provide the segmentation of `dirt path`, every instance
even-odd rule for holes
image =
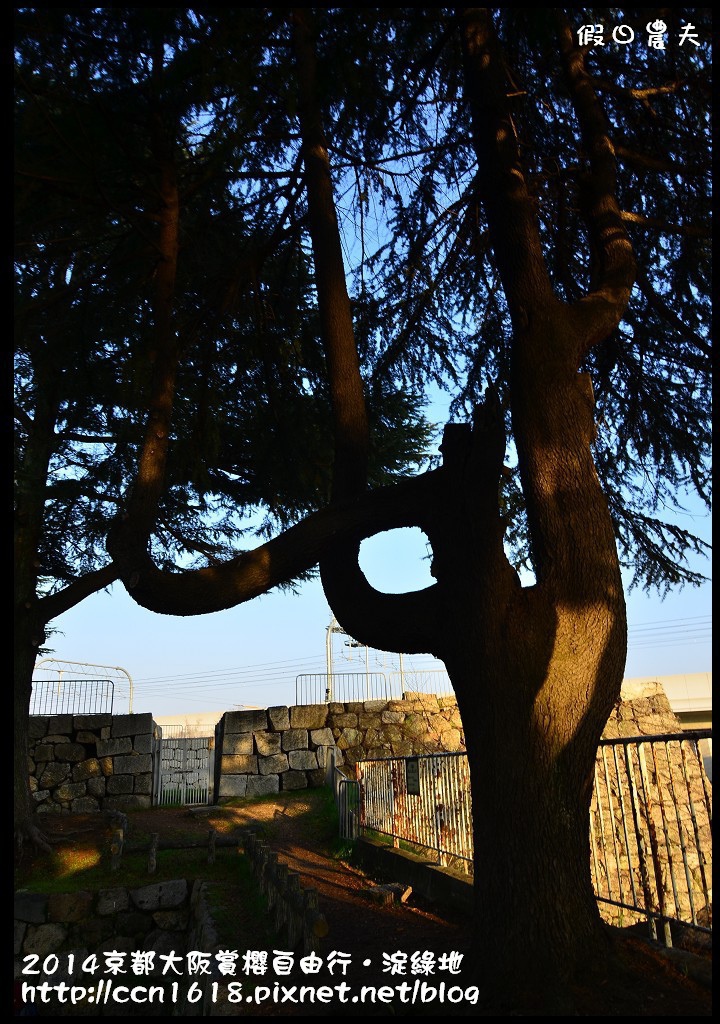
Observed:
[[[331,853],[336,827],[327,813],[327,795],[318,790],[289,793],[236,807],[162,808],[128,812],[127,846],[144,845],[156,831],[162,842],[206,841],[210,827],[243,845],[247,834],[254,831],[301,878],[302,886],[314,888],[330,929],[320,951],[325,958],[333,951],[349,954],[351,964],[344,976],[338,967],[330,983],[344,980],[353,985],[382,986],[420,978],[449,985],[469,985],[470,955],[470,919],[433,906],[411,894],[407,902],[383,906],[372,902],[366,891],[378,882]],[[665,957],[636,937],[623,938],[622,954],[626,969],[601,987],[581,994],[583,1011],[580,1016],[711,1016],[711,991],[678,971]],[[99,841],[107,841],[110,824],[94,815],[53,815],[47,829],[58,838],[97,831]],[[382,1016],[402,1014],[404,1007],[348,1005],[342,1008],[342,1016]],[[268,1006],[254,1009],[252,1016],[308,1015],[305,1008]],[[437,964],[433,975],[411,975],[410,957],[415,954]],[[437,969],[441,956],[455,952],[463,954],[459,975]],[[434,1015],[485,1015],[470,1007],[434,1006]],[[404,975],[389,970],[388,956],[400,962],[404,953],[407,957]],[[314,1006],[312,1016],[338,1015],[338,1006]],[[429,1015],[433,1007],[408,1007],[408,1016]],[[301,976],[288,979],[300,984],[318,980]],[[218,1015],[240,1015],[237,1006]]]

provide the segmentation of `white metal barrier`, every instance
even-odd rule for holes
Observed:
[[[711,933],[712,787],[707,770],[712,730],[694,730],[681,733],[600,741],[597,757],[590,825],[591,868],[596,895],[605,918],[620,925],[646,920],[652,935],[672,944],[670,924],[674,922]],[[360,834],[375,833],[390,836],[396,847],[402,841],[433,854],[437,863],[472,871],[473,845],[471,794],[466,753],[425,755],[361,761],[356,764]]]

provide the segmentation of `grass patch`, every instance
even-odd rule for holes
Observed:
[[[112,871],[108,852],[101,854],[96,850],[67,848],[52,850],[50,854],[38,859],[30,866],[16,870],[15,889],[44,894],[104,889],[119,886],[131,888],[179,878],[199,879],[234,884],[244,858],[234,847],[217,849],[214,864],[208,864],[206,849],[176,850],[158,850],[156,858],[156,871],[149,875],[147,853],[128,853],[123,855],[120,867],[116,871]]]
[[[237,857],[233,883],[208,880],[206,887],[206,898],[217,933],[219,942],[234,948],[242,938],[242,944],[247,948],[271,948],[276,939],[271,929],[267,900],[258,887],[249,861],[244,857]]]

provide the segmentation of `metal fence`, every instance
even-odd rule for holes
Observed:
[[[359,761],[356,766],[359,789],[360,830],[378,832],[434,852],[438,863],[445,866],[457,860],[469,872],[472,867],[472,817],[468,760],[466,753],[444,753],[421,756]]]
[[[301,674],[296,677],[296,705],[323,703],[334,701],[345,703],[376,699],[389,700],[392,696],[389,681],[383,672],[352,672],[350,673],[329,673]]]
[[[157,804],[162,805],[180,805],[207,804],[211,802],[211,788],[214,739],[210,737],[165,736],[164,729],[159,747],[160,759],[159,785],[157,791]]]
[[[604,918],[620,926],[646,920],[652,935],[671,945],[670,922],[675,921],[706,932],[711,932],[711,788],[702,747],[711,744],[712,730],[695,730],[682,733],[601,741],[597,756],[590,826],[591,868],[596,895]],[[356,766],[359,833],[380,833],[425,852],[433,851],[437,863],[473,872],[472,812],[467,754],[463,753],[360,761]]]
[[[114,698],[114,681],[107,679],[64,679],[58,680],[33,680],[29,715],[88,714],[112,714]]]
[[[401,672],[365,672],[301,674],[296,677],[295,694],[295,705],[322,703],[334,701],[345,703],[372,700],[382,700],[401,699],[405,693],[433,694],[439,696],[453,694],[448,674],[443,670],[409,670]]]
[[[407,669],[402,672],[393,672],[389,674],[391,692],[399,696],[408,693],[432,694],[438,696],[453,696],[454,692],[447,670],[439,669],[420,670],[416,669]]]

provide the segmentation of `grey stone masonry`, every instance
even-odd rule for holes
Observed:
[[[35,895],[20,892],[15,894],[14,921],[14,978],[36,984],[49,981],[86,987],[90,974],[83,974],[83,964],[90,958],[103,966],[106,954],[114,951],[123,954],[118,982],[133,985],[128,963],[133,950],[144,950],[151,954],[147,975],[142,980],[155,986],[168,986],[164,1003],[169,1004],[172,971],[164,978],[162,956],[172,952],[181,961],[189,950],[213,950],[206,942],[198,941],[198,929],[205,919],[205,934],[209,937],[212,923],[205,901],[197,899],[199,883],[182,878],[133,888],[120,887],[105,890]],[[92,1016],[147,1016],[142,1011],[111,1004],[92,1007]],[[55,1001],[51,984],[41,1016],[63,1016],[67,1006]],[[27,975],[22,971],[35,964],[37,976]],[[88,1016],[87,1005],[77,1010],[80,1016]]]
[[[335,748],[335,764],[352,763],[362,759],[464,750],[464,737],[455,699],[413,693],[405,699],[392,701],[372,700],[362,702],[317,704],[297,706],[277,706],[262,710],[227,712],[217,726],[216,747],[222,754],[216,761],[215,794],[219,802],[287,790],[324,785],[328,748]]]
[[[130,715],[89,714],[42,716],[31,716],[29,723],[30,784],[35,811],[39,813],[77,813],[151,806],[153,791],[153,738],[157,729],[150,713]]]
[[[320,785],[324,783],[328,748],[334,748],[334,763],[354,765],[358,760],[465,751],[465,736],[455,697],[407,692],[402,699],[271,707],[265,710],[226,713],[218,726],[218,747],[224,755],[216,760],[215,792],[219,801]],[[608,723],[606,735],[620,735],[658,730],[658,724],[672,728],[674,717],[666,724],[651,701],[646,699],[633,705],[622,703],[616,716]],[[647,725],[641,718],[645,710],[649,712]]]

